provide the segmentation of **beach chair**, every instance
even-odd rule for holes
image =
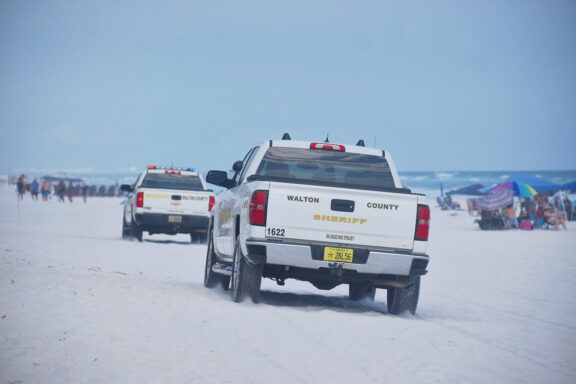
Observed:
[[[437,200],[436,198],[439,208],[440,206],[441,210],[447,210],[449,209],[442,198],[441,197],[437,197]]]

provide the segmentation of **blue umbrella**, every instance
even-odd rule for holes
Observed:
[[[494,191],[485,196],[479,198],[476,204],[476,208],[480,209],[489,210],[495,210],[506,206],[513,203],[513,199],[514,193],[512,190],[504,189],[499,189],[501,190]]]
[[[537,191],[540,192],[544,192],[557,191],[560,189],[560,185],[556,184],[535,176],[530,174],[524,173],[510,177],[504,181],[513,182],[521,182],[529,185]]]
[[[564,190],[568,190],[569,191],[572,193],[576,193],[576,181],[575,181],[562,185],[560,189]]]

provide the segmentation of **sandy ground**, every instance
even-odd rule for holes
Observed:
[[[263,282],[262,304],[232,303],[227,291],[206,289],[202,286],[205,246],[190,244],[187,236],[146,236],[142,243],[121,240],[121,199],[92,199],[86,204],[33,203],[27,196],[19,211],[14,192],[0,189],[0,384],[33,383],[457,383],[576,383],[576,327],[576,223],[569,223],[568,231],[530,231],[480,232],[465,212],[453,214],[433,208],[429,273],[423,280],[417,316],[392,316],[386,313],[386,291],[378,291],[375,303],[349,301],[345,285],[330,291],[320,291],[305,282],[289,281],[283,288],[268,280]]]

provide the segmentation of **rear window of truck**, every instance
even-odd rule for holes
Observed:
[[[294,148],[273,147],[268,149],[256,173],[257,178],[298,183],[376,190],[396,190],[394,180],[388,163],[385,157],[353,153],[335,151]]]
[[[159,173],[148,173],[145,177],[140,187],[146,188],[169,189],[182,190],[203,191],[204,189],[200,178],[196,175],[175,174]]]

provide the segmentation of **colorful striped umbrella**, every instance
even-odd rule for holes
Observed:
[[[489,210],[493,210],[501,208],[513,203],[513,191],[506,189],[500,189],[495,191],[490,192],[489,194],[478,199],[476,203],[476,208],[480,209]]]
[[[529,185],[521,182],[512,181],[514,182],[507,182],[500,184],[490,190],[493,191],[497,191],[503,189],[510,190],[514,192],[514,196],[527,197],[532,197],[539,193],[533,188]]]

